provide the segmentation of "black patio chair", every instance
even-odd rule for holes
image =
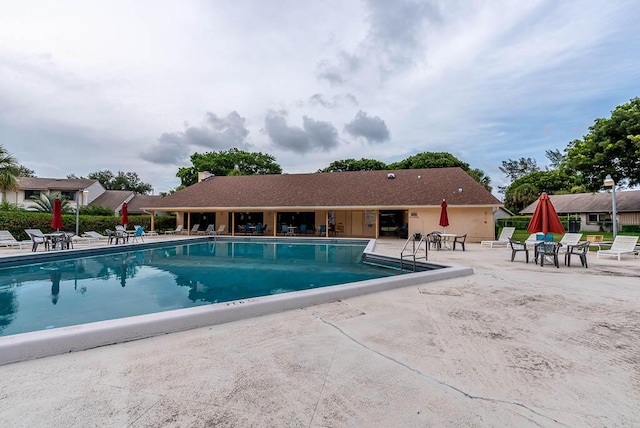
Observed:
[[[518,252],[524,252],[525,254],[525,260],[527,264],[529,261],[529,249],[526,242],[518,241],[509,238],[509,244],[512,250],[511,261],[512,262],[513,262],[515,257]]]
[[[441,249],[442,245],[442,237],[439,232],[435,231],[434,231],[427,234],[428,249],[431,249],[432,245],[438,252]]]
[[[550,261],[559,269],[559,263],[558,254],[560,249],[562,245],[556,242],[548,242],[544,241],[535,245],[535,257],[536,265],[540,259],[540,265],[544,267],[545,260]]]
[[[579,256],[581,263],[583,267],[588,268],[587,259],[587,255],[589,251],[590,242],[587,241],[581,244],[569,246],[565,254],[565,265],[570,266],[571,255],[575,255]]]
[[[468,234],[463,234],[465,235],[462,235],[454,237],[453,246],[453,250],[454,252],[456,248],[456,244],[460,244],[462,248],[463,251],[465,251],[465,243],[467,235]]]

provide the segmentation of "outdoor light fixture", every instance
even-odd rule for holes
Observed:
[[[612,187],[612,217],[613,237],[615,241],[617,234],[617,213],[616,204],[615,185],[617,185],[609,173],[605,179],[603,184],[607,187]]]

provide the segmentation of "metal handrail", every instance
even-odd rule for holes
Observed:
[[[423,257],[416,257],[416,256],[422,245],[425,241],[425,235],[421,235],[416,247],[416,233],[407,238],[407,240],[403,246],[401,250],[400,261],[400,268],[402,272],[404,265],[404,261],[405,257],[412,257],[412,266],[414,273],[416,270],[416,260]],[[405,254],[407,247],[410,242],[414,245],[412,245],[411,253]],[[425,244],[425,252],[424,259],[427,260],[428,254],[427,246]]]

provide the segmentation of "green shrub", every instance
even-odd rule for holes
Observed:
[[[640,225],[622,225],[621,228],[621,232],[626,233],[640,233]]]
[[[82,206],[80,209],[80,215],[101,216],[114,216],[114,210],[109,208],[97,205],[90,205],[88,206]]]
[[[532,216],[514,216],[509,218],[500,219],[496,221],[496,229],[499,230],[504,227],[514,227],[518,230],[526,230],[531,220]],[[569,219],[567,219],[565,215],[559,218],[565,230],[568,230]],[[574,220],[573,218],[570,220]]]
[[[52,216],[50,213],[46,213],[27,211],[0,211],[0,230],[9,230],[14,237],[19,240],[28,240],[29,238],[23,229],[39,229],[46,233],[52,232],[51,224]],[[79,216],[79,234],[89,231],[95,231],[104,234],[106,229],[114,229],[116,225],[120,224],[120,217],[114,215],[108,216],[82,215]],[[155,230],[174,229],[176,222],[175,216],[159,216],[155,218]],[[147,231],[151,230],[151,215],[129,215],[129,221],[130,227],[137,225],[143,226]],[[75,214],[63,214],[62,217],[65,231],[75,232],[76,224],[76,218]]]

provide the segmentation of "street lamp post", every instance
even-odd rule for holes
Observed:
[[[612,187],[612,217],[613,237],[615,241],[617,234],[617,214],[616,203],[615,186],[616,184],[609,173],[604,180],[604,186],[608,187]]]

